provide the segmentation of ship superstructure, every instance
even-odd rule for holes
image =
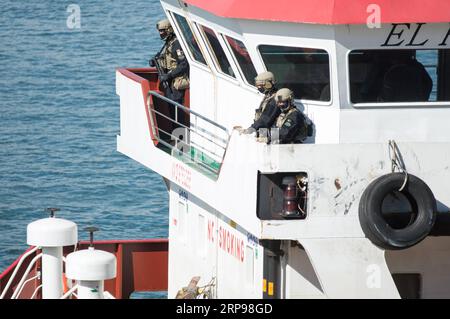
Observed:
[[[184,106],[163,97],[156,68],[116,69],[116,92],[120,97],[120,134],[117,139],[117,150],[163,176],[169,195],[169,229],[167,279],[168,298],[190,295],[216,298],[450,298],[450,229],[449,225],[450,135],[447,124],[450,114],[450,4],[447,0],[417,1],[371,1],[307,0],[254,1],[246,0],[162,0],[161,4],[176,33],[190,66],[190,88],[186,93]],[[258,142],[254,134],[243,134],[239,128],[249,127],[262,97],[254,85],[254,76],[263,71],[273,71],[279,88],[287,87],[294,91],[296,105],[313,125],[312,135],[303,144],[269,144]],[[162,276],[152,278],[146,289],[162,286],[167,250],[158,252],[157,272]],[[176,114],[171,107],[186,114],[180,120]],[[116,286],[116,298],[121,296],[122,288]],[[119,248],[115,256],[125,257]]]
[[[446,124],[450,116],[450,19],[448,2],[436,0],[426,4],[385,1],[378,6],[366,1],[353,1],[351,8],[343,1],[264,1],[256,6],[249,1],[163,0],[162,5],[189,60],[191,85],[186,108],[164,99],[158,89],[155,71],[118,69],[117,90],[121,103],[121,129],[117,149],[163,176],[170,195],[168,296],[172,297],[195,276],[200,276],[199,286],[214,282],[214,298],[349,298],[450,297],[449,242],[445,220],[449,212],[450,196],[448,192],[450,139]],[[261,98],[253,84],[256,74],[266,69],[275,73],[279,87],[289,87],[295,92],[297,105],[314,124],[314,134],[303,144],[275,145],[258,143],[253,135],[240,134],[235,126],[249,127]],[[307,218],[283,219],[280,214],[286,204],[286,181],[291,179],[304,198],[298,198]],[[189,114],[190,121],[178,125],[176,133],[170,135],[169,107],[177,107]]]

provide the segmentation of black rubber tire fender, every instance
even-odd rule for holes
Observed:
[[[393,250],[404,249],[414,246],[428,236],[435,223],[437,207],[435,198],[431,190],[426,183],[414,175],[408,174],[408,179],[404,188],[401,192],[408,200],[416,216],[414,222],[402,229],[395,229],[390,226],[382,216],[382,204],[387,195],[400,189],[404,182],[405,177],[405,173],[391,173],[380,177],[371,182],[362,194],[359,205],[359,218],[362,229],[365,234],[373,243],[381,248]]]

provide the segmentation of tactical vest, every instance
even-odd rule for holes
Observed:
[[[176,40],[176,37],[173,37],[165,46],[163,50],[159,59],[160,64],[162,68],[169,72],[177,68],[177,59],[173,57],[172,53],[172,49],[173,45]],[[173,87],[177,90],[184,90],[189,88],[189,79],[187,74],[184,74],[173,79]]]
[[[272,98],[275,96],[276,92],[275,92],[269,96],[266,95],[260,105],[258,109],[255,110],[255,117],[254,121],[260,120],[259,119],[267,106],[271,98]]]
[[[173,57],[171,53],[173,45],[177,38],[173,37],[169,42],[165,44],[165,47],[160,56],[159,60],[161,67],[169,72],[177,67],[177,60]]]
[[[287,113],[281,112],[281,113],[277,119],[276,122],[276,126],[277,128],[281,128],[288,118],[288,116],[292,113],[297,111],[295,107],[292,107]]]

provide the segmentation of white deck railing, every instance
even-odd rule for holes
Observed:
[[[26,271],[22,277],[13,294],[11,299],[17,299],[26,284],[33,279],[39,278],[40,272],[33,278],[26,280],[26,279],[32,268],[38,259],[39,260],[42,256],[42,254],[37,254],[33,259],[28,266]],[[0,296],[0,299],[4,299],[4,298],[8,291],[18,272],[21,266],[27,257],[31,255],[37,251],[41,247],[34,247],[23,255],[21,257],[18,263],[15,267],[14,271],[7,283]]]
[[[170,150],[172,154],[175,154],[211,173],[218,175],[221,167],[230,136],[228,130],[219,124],[160,94],[154,91],[149,91],[147,99],[147,105],[150,116],[151,126],[153,132],[153,136],[164,146]],[[165,114],[159,110],[155,104],[155,100],[164,101],[173,111],[174,118]],[[172,132],[168,132],[168,128],[163,129],[157,122],[157,118],[169,121],[176,129]],[[182,112],[188,113],[190,119],[189,124],[182,123],[178,115]],[[171,143],[165,139],[161,138],[161,134],[166,136],[176,143]],[[179,139],[181,134],[184,139]]]

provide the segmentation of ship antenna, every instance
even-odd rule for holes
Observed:
[[[96,227],[86,227],[84,230],[88,232],[89,232],[90,236],[90,243],[89,247],[95,247],[93,246],[94,236],[94,232],[98,231],[99,229]]]

